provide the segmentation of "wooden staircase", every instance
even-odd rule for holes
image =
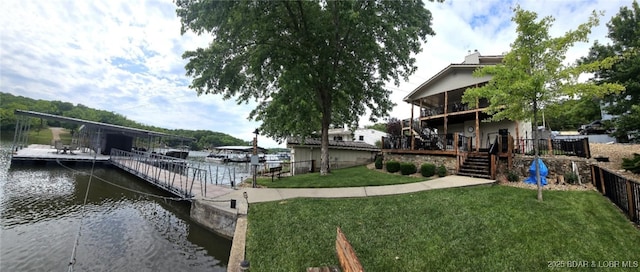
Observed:
[[[458,174],[459,175],[480,178],[491,179],[491,158],[489,153],[485,152],[479,153],[469,153],[464,161],[460,167]]]

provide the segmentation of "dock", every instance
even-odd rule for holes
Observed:
[[[112,149],[110,155],[97,154],[91,150],[83,149],[71,150],[64,152],[60,151],[49,145],[33,144],[14,152],[12,159],[12,163],[22,164],[57,163],[65,164],[74,163],[90,164],[94,162],[104,165],[112,165],[138,177],[158,187],[186,200],[198,198],[216,198],[234,190],[229,186],[222,186],[213,184],[210,171],[193,165],[187,160],[145,152],[133,151],[129,152],[116,149]]]
[[[239,212],[236,206],[237,199],[226,199],[225,197],[235,190],[233,180],[231,186],[216,184],[210,169],[200,168],[199,164],[188,160],[151,152],[167,139],[180,142],[179,146],[188,146],[184,144],[195,139],[153,131],[110,124],[32,111],[15,110],[16,126],[13,144],[11,150],[11,164],[88,164],[98,163],[102,165],[112,165],[176,196],[174,200],[191,201],[190,217],[197,223],[216,233],[228,238],[233,237]],[[52,145],[40,144],[29,144],[28,136],[32,122],[31,118],[35,118],[58,121],[72,126],[72,139],[64,144],[58,139],[52,140]],[[187,150],[180,150],[179,154],[183,154]]]
[[[19,149],[13,152],[12,159],[12,163],[26,163],[69,162],[91,163],[95,160],[97,163],[108,164],[110,156],[106,155],[98,154],[87,149],[69,150],[65,152],[56,150],[53,146],[37,144],[32,144],[24,148]]]

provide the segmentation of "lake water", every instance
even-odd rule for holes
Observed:
[[[10,166],[9,142],[0,142],[0,271],[67,271],[77,236],[77,243],[75,263],[72,267],[74,271],[226,271],[231,242],[206,230],[189,219],[189,202],[166,201],[132,192],[136,191],[165,196],[169,195],[118,169],[101,166],[93,170],[96,176],[130,189],[122,189],[93,178],[88,192],[86,205],[84,200],[90,178],[87,174],[75,172],[57,165]],[[91,167],[69,166],[75,170],[90,173]]]

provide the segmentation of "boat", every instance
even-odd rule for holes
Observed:
[[[177,158],[181,159],[185,159],[188,157],[189,153],[189,151],[187,150],[169,150],[164,153],[165,156]]]
[[[284,161],[281,156],[280,156],[277,154],[267,154],[262,158],[264,158],[267,168],[271,168],[281,166],[281,165]]]
[[[220,162],[224,163],[228,162],[247,163],[251,161],[251,157],[253,153],[253,146],[221,146],[219,147],[215,147],[211,153],[204,159],[212,162]],[[266,149],[258,147],[257,150],[260,153],[265,153]],[[264,162],[264,157],[260,155],[260,162]]]
[[[224,163],[229,162],[229,159],[227,155],[225,154],[218,154],[212,153],[208,155],[205,158],[206,161]]]
[[[151,155],[160,155],[173,158],[182,159],[187,159],[187,158],[189,154],[189,150],[187,149],[165,148],[155,148],[157,149],[152,149]],[[142,148],[138,148],[134,149],[132,147],[132,150],[142,151],[147,149]]]

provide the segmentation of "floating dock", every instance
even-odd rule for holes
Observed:
[[[57,150],[53,147],[48,145],[32,144],[27,147],[14,151],[11,159],[11,163],[22,164],[54,163],[61,162],[70,163],[68,162],[77,163],[92,163],[95,158],[96,163],[107,164],[109,163],[110,156],[98,154],[87,149],[70,150],[64,151]]]

